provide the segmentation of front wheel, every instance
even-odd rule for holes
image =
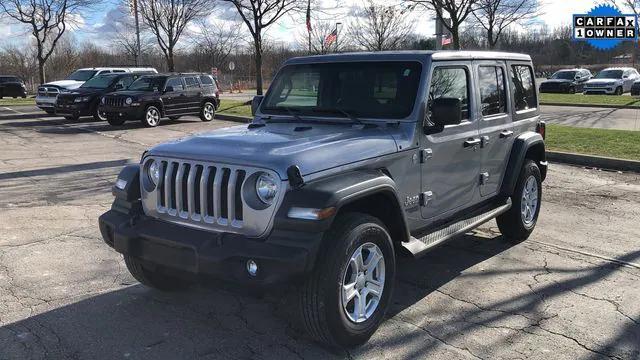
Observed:
[[[622,95],[623,93],[623,89],[622,87],[618,87],[617,89],[616,87],[615,94],[616,95]]]
[[[188,283],[177,278],[173,277],[148,269],[137,259],[131,256],[125,255],[124,256],[125,263],[131,275],[143,285],[163,291],[175,291],[184,289],[188,287]]]
[[[215,107],[213,103],[208,101],[203,104],[200,115],[200,119],[203,121],[208,122],[213,120],[215,115]]]
[[[106,121],[107,119],[107,117],[105,113],[101,111],[100,110],[98,106],[95,106],[93,110],[93,115],[92,115],[95,121]]]
[[[536,225],[540,209],[542,194],[540,170],[535,162],[531,160],[527,160],[520,172],[513,195],[511,196],[512,206],[507,212],[495,218],[499,229],[506,239],[513,242],[520,242],[525,240],[529,237]]]
[[[302,322],[308,333],[316,340],[334,347],[359,345],[367,341],[383,321],[393,290],[396,269],[394,247],[388,231],[378,219],[363,213],[347,213],[338,217],[326,237],[314,271],[301,287],[299,294]]]
[[[143,124],[147,127],[154,127],[158,126],[160,122],[161,116],[160,110],[157,107],[153,106],[148,106],[144,114],[144,118],[142,120]]]

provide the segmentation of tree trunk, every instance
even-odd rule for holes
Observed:
[[[44,59],[38,59],[38,66],[39,78],[40,84],[44,84],[45,82],[45,73],[44,69],[45,63],[43,60]]]
[[[495,40],[494,39],[494,35],[493,28],[489,27],[489,28],[487,31],[487,36],[488,46],[490,49],[494,49],[497,41]]]
[[[450,32],[452,33],[453,47],[455,50],[459,50],[460,48],[460,39],[458,29],[459,28],[455,27],[454,26],[453,31]]]
[[[167,55],[166,57],[168,70],[169,72],[173,72],[175,71],[174,58],[173,48],[169,48],[168,50],[167,48]]]
[[[256,95],[263,95],[262,72],[262,52],[261,39],[261,35],[258,31],[254,37],[255,53],[256,79]]]

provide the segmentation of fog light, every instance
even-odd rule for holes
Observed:
[[[251,259],[247,261],[246,266],[247,272],[252,276],[256,276],[258,271],[258,267],[257,263],[253,260],[251,260]]]

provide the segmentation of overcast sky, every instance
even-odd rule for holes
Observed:
[[[81,41],[87,41],[106,46],[121,24],[128,21],[127,9],[120,6],[121,2],[117,0],[108,0],[107,4],[98,10],[88,11],[81,14],[75,14],[78,26],[73,31],[75,37]],[[585,13],[597,4],[604,1],[588,0],[541,0],[543,16],[539,17],[536,22],[553,28],[563,24],[571,24],[573,13]],[[286,16],[278,23],[267,30],[267,37],[272,40],[295,44],[297,35],[305,31],[304,12],[290,16]],[[320,6],[323,11],[317,15],[335,22],[348,23],[353,17],[354,10],[363,4],[363,0],[320,0]],[[21,44],[29,40],[30,36],[24,27],[11,23],[3,17],[0,21],[0,34],[4,35],[0,40],[0,45]],[[426,36],[432,36],[434,29],[433,15],[419,12],[415,12],[410,15],[416,33]],[[227,3],[212,10],[209,20],[219,26],[228,26],[228,20],[235,16],[235,9],[229,7]],[[390,1],[376,0],[387,5],[400,2],[396,0]]]

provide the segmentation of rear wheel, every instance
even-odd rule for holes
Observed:
[[[144,117],[142,120],[143,124],[148,127],[154,127],[158,126],[160,122],[161,116],[160,110],[155,106],[150,106],[145,110]]]
[[[540,170],[535,162],[531,160],[527,160],[520,173],[513,195],[511,196],[512,206],[507,212],[497,217],[496,220],[499,228],[504,237],[513,242],[519,242],[527,239],[535,227],[540,209],[542,195]]]
[[[148,287],[154,288],[163,291],[175,291],[184,289],[188,287],[188,283],[177,278],[153,271],[147,268],[137,259],[128,255],[124,255],[124,259],[127,267],[132,276],[142,284]]]
[[[377,218],[361,213],[348,213],[338,217],[326,237],[314,271],[301,287],[299,294],[302,322],[308,333],[318,341],[334,347],[359,345],[367,341],[382,322],[393,291],[395,275],[395,255],[392,240],[383,224]]]
[[[203,121],[208,122],[213,120],[215,115],[215,107],[213,103],[208,101],[207,101],[203,104],[200,115],[200,119]]]

